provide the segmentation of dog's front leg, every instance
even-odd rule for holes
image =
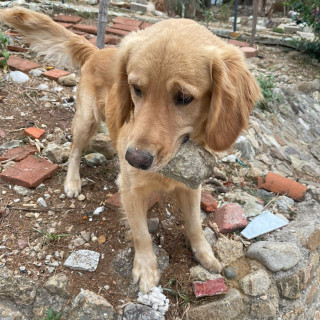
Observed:
[[[151,237],[148,230],[147,221],[147,212],[148,196],[144,194],[143,190],[137,190],[133,191],[123,190],[120,187],[121,200],[131,229],[134,246],[135,254],[133,268],[133,282],[137,284],[139,280],[139,288],[143,293],[147,293],[152,287],[156,286],[160,278],[157,265],[157,260],[153,250]]]
[[[215,258],[211,247],[205,238],[203,234],[200,218],[200,209],[201,187],[195,190],[186,187],[182,185],[176,188],[176,195],[181,206],[185,223],[185,229],[186,235],[190,242],[191,247],[195,256],[196,260],[200,262],[202,266],[211,271],[219,273],[221,272],[221,266],[217,259]]]

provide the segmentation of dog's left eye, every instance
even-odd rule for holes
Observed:
[[[133,88],[135,93],[138,97],[141,97],[142,94],[141,90],[138,86],[134,85],[133,84]]]
[[[174,97],[174,101],[176,105],[187,105],[193,101],[194,97],[190,95],[186,94],[182,92],[178,92]]]

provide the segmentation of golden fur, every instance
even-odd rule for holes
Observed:
[[[209,149],[219,151],[230,147],[247,123],[251,109],[261,96],[259,88],[246,66],[242,53],[235,47],[226,43],[195,22],[184,19],[172,19],[160,22],[145,30],[131,33],[123,39],[118,49],[114,48],[99,50],[82,37],[76,35],[60,26],[44,15],[24,9],[15,9],[0,10],[0,20],[13,26],[32,44],[31,48],[48,59],[52,59],[65,65],[71,62],[76,66],[81,66],[81,78],[77,92],[77,110],[72,125],[73,139],[65,185],[65,191],[68,197],[75,197],[80,193],[81,185],[79,166],[82,151],[89,140],[96,131],[99,121],[105,118],[108,126],[113,143],[118,152],[120,163],[119,187],[122,204],[132,231],[135,253],[133,272],[133,281],[139,282],[141,291],[147,292],[159,281],[159,275],[146,220],[148,198],[153,193],[159,191],[170,191],[175,192],[183,212],[186,234],[189,240],[196,259],[207,269],[217,272],[221,272],[221,264],[215,259],[210,246],[203,236],[200,218],[200,189],[193,190],[180,183],[164,177],[156,172],[171,160],[185,139],[189,137]]]

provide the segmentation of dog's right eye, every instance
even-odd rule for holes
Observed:
[[[133,84],[133,89],[135,93],[138,97],[141,97],[142,93],[140,88],[138,86],[134,85]]]

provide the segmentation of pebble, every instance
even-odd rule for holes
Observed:
[[[72,252],[65,262],[64,266],[74,270],[87,271],[88,271],[92,272],[96,270],[99,262],[100,257],[100,253],[90,250],[77,250],[79,251]]]
[[[238,268],[236,267],[230,266],[228,266],[224,268],[223,272],[224,276],[228,279],[233,279],[237,277],[238,273]]]
[[[91,240],[91,236],[90,233],[89,233],[85,231],[81,231],[80,234],[83,239],[87,242],[89,242]]]
[[[102,206],[97,208],[96,208],[93,213],[94,215],[98,215],[103,212],[104,212],[105,208],[106,207]]]
[[[23,83],[29,81],[30,78],[24,73],[20,71],[13,71],[6,75],[6,81],[11,81],[17,83]]]
[[[23,196],[27,196],[33,194],[34,192],[33,190],[22,186],[15,185],[13,188],[14,191],[18,194]]]
[[[86,199],[85,195],[81,194],[76,198],[80,201],[84,201]]]
[[[37,199],[37,204],[42,207],[47,208],[47,204],[45,200],[41,197]]]

